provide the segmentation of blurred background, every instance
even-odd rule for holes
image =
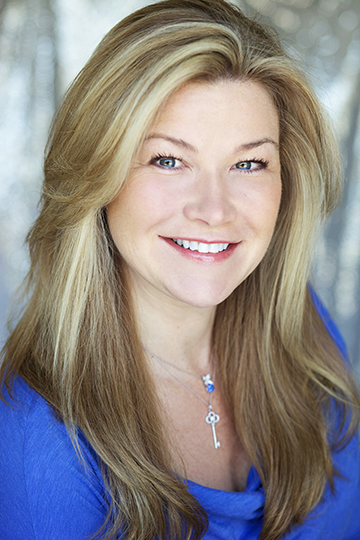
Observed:
[[[6,320],[10,311],[10,302],[28,269],[28,258],[24,238],[37,213],[37,205],[42,177],[42,162],[49,125],[58,100],[74,77],[84,64],[99,41],[112,26],[129,13],[149,3],[145,0],[0,0],[0,346],[6,337]],[[315,254],[313,280],[316,290],[336,321],[347,343],[350,358],[360,379],[360,84],[360,0],[237,0],[237,4],[250,16],[260,15],[260,19],[273,25],[281,35],[287,48],[302,62],[321,100],[331,117],[339,140],[346,183],[342,205],[335,213],[323,232]]]

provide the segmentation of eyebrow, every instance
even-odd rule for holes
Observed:
[[[266,138],[255,141],[243,144],[235,148],[234,153],[235,154],[243,150],[248,150],[259,147],[265,144],[270,144],[274,145],[277,150],[279,149],[279,143],[270,138]]]
[[[145,140],[158,139],[162,139],[170,142],[176,145],[191,151],[198,154],[198,150],[192,145],[181,139],[176,138],[159,133],[154,133],[147,136]],[[237,146],[234,150],[233,154],[237,154],[239,152],[245,150],[250,150],[261,146],[265,144],[270,144],[274,145],[277,150],[279,149],[279,144],[271,138],[264,138],[259,140],[247,143]]]
[[[181,147],[196,153],[198,153],[198,151],[194,146],[189,143],[186,142],[181,139],[179,139],[169,136],[162,134],[156,133],[154,133],[147,136],[145,140],[156,139],[163,139],[173,143],[174,144]]]

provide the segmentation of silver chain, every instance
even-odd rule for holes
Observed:
[[[166,364],[177,370],[178,370],[184,373],[192,376],[197,378],[203,381],[203,377],[178,366],[175,365],[159,357],[150,351],[144,346],[143,345],[144,350],[153,357],[163,364]],[[209,366],[209,371],[210,371],[212,364],[213,356],[211,355]],[[214,376],[215,378],[215,373]]]
[[[208,413],[205,419],[206,424],[211,425],[214,444],[214,448],[216,449],[220,448],[221,445],[217,438],[216,429],[216,423],[220,421],[220,416],[213,411],[211,403],[212,401],[212,393],[214,389],[215,373],[215,365],[214,370],[213,381],[210,381],[212,385],[212,389],[210,395],[209,402],[206,401],[199,395],[181,379],[174,373],[168,368],[168,365],[173,366],[172,367],[190,375],[192,375],[203,380],[205,385],[207,386],[206,379],[210,379],[210,374],[208,374],[204,377],[199,376],[184,369],[176,366],[164,360],[153,353],[143,346],[144,350],[151,356],[159,362],[167,372],[186,388],[196,397],[208,407]],[[212,361],[212,356],[209,364],[211,365]]]
[[[202,380],[202,377],[183,369],[176,366],[168,362],[167,362],[150,351],[144,346],[143,347],[148,354],[161,363],[165,370],[171,375],[179,382],[191,392],[200,400],[209,407],[211,407],[212,395],[211,392],[209,402],[206,401],[200,396],[174,373],[168,368],[166,364],[170,365],[175,368],[194,376]],[[215,369],[214,371],[213,381],[215,381]]]

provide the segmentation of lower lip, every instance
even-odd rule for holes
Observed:
[[[201,253],[197,251],[193,251],[189,249],[186,249],[180,246],[171,239],[162,237],[162,239],[166,242],[172,247],[180,254],[184,257],[193,260],[208,262],[221,262],[229,258],[233,253],[236,248],[240,243],[230,244],[227,249],[217,253]]]

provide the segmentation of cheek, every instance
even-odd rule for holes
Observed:
[[[280,207],[282,188],[281,190],[281,185],[280,181],[276,188],[276,189],[269,190],[269,194],[268,192],[265,203],[265,211],[268,217],[269,225],[274,227],[277,219]]]
[[[129,237],[129,228],[131,228],[131,214],[128,213],[128,206],[126,203],[126,198],[122,197],[118,197],[107,206],[107,220],[110,232],[113,239],[120,252],[122,250],[123,244],[125,239]]]
[[[128,229],[146,232],[159,225],[164,224],[171,218],[179,212],[179,205],[180,195],[174,181],[154,178],[150,175],[141,175],[141,177],[135,179],[129,186],[118,207],[118,211],[127,217],[122,220],[126,221],[125,225]]]
[[[281,196],[281,182],[279,180],[267,185],[262,186],[257,189],[250,190],[247,194],[247,219],[253,228],[267,236],[271,235],[275,226],[280,206]]]
[[[170,197],[157,189],[149,182],[142,182],[132,181],[120,195],[107,206],[107,220],[112,237],[119,250],[124,253],[133,247],[135,249],[136,244],[145,240],[146,234],[155,226],[164,221],[172,215],[173,209],[174,197]]]

